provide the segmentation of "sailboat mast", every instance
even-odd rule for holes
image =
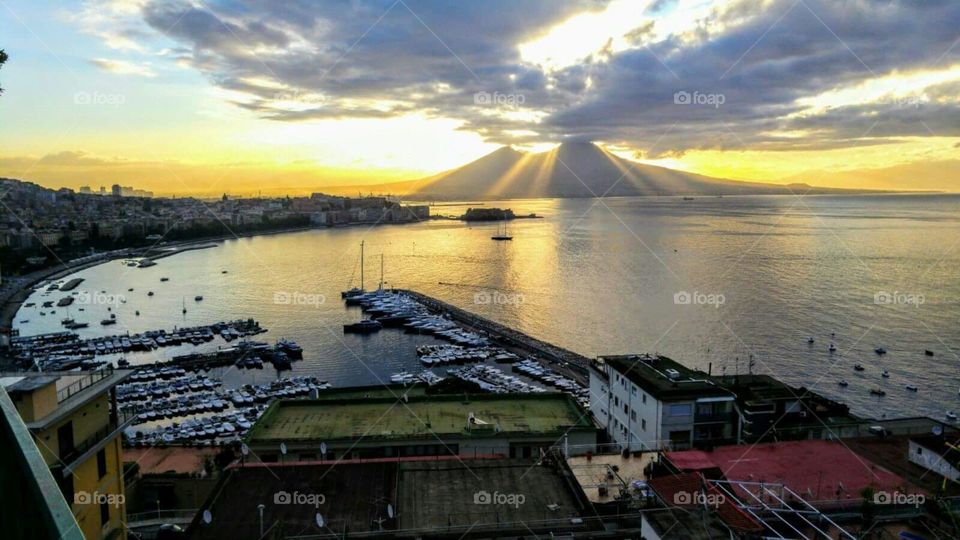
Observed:
[[[361,285],[360,289],[364,291],[364,242],[362,239],[361,244]]]
[[[382,291],[384,283],[383,279],[384,263],[383,255],[381,252],[381,259],[380,280],[380,285],[379,287]]]

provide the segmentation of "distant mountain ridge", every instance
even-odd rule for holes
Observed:
[[[815,187],[800,183],[782,185],[721,179],[635,162],[618,157],[589,142],[572,142],[543,153],[524,153],[509,147],[503,147],[464,166],[416,181],[401,182],[408,198],[435,200],[462,200],[548,197],[555,198],[575,198],[611,196],[743,195],[750,194],[788,194],[861,193],[866,191]]]

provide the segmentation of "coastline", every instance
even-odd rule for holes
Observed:
[[[59,279],[74,273],[115,260],[130,258],[142,258],[157,260],[188,251],[218,247],[222,241],[317,230],[365,226],[404,225],[420,221],[397,223],[353,223],[336,226],[316,226],[294,227],[260,231],[251,231],[235,234],[176,241],[160,245],[156,244],[146,247],[128,248],[102,253],[103,257],[92,260],[74,264],[70,261],[62,263],[58,266],[39,270],[20,276],[8,277],[8,281],[16,281],[17,285],[10,290],[0,293],[0,330],[9,330],[18,311],[38,283]],[[0,332],[0,345],[6,345],[2,340],[9,335]]]

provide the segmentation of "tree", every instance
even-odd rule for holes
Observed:
[[[0,68],[7,61],[8,57],[4,50],[0,49]],[[3,90],[1,86],[0,89],[0,94],[2,94]]]

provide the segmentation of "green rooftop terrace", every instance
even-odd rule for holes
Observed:
[[[247,443],[275,441],[290,442],[312,440],[331,441],[356,438],[375,439],[430,438],[437,436],[459,437],[535,434],[561,434],[569,429],[593,429],[590,418],[571,396],[559,393],[537,394],[493,394],[475,395],[409,396],[407,403],[392,397],[277,401],[269,408],[247,436]],[[468,431],[468,415],[472,412],[477,420]]]

